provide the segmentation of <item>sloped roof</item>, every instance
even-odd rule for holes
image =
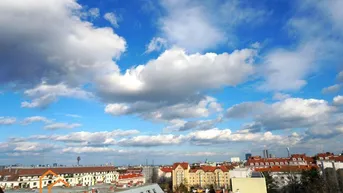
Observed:
[[[54,172],[59,175],[60,174],[69,174],[82,173],[101,172],[115,171],[115,167],[113,166],[99,166],[95,167],[73,167],[45,168],[21,168],[17,169],[11,168],[13,169],[7,169],[0,171],[0,175],[11,174],[15,174],[19,176],[39,176],[43,174],[47,171],[50,170]]]
[[[172,168],[173,170],[177,168],[179,165],[184,169],[186,169],[184,170],[188,169],[189,165],[187,162],[180,162],[182,163],[176,162],[178,163],[174,163]]]
[[[169,173],[172,172],[173,168],[174,167],[160,167],[160,170],[165,173]]]
[[[319,169],[318,168],[318,166],[314,165],[311,166],[307,165],[300,165],[296,166],[271,166],[264,168],[255,168],[255,171],[260,172],[300,172],[304,170],[309,170],[313,168]]]

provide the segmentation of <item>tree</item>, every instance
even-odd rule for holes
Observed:
[[[188,189],[185,185],[181,183],[180,185],[174,187],[174,193],[188,193]]]
[[[209,188],[209,193],[215,193],[214,185],[212,183]]]
[[[277,188],[278,188],[276,184],[274,179],[273,178],[270,174],[269,172],[263,172],[263,174],[265,178],[266,182],[267,190],[268,193],[276,193],[278,192]]]

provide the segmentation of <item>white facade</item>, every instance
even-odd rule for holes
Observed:
[[[250,176],[252,172],[251,168],[236,168],[238,169],[229,170],[229,174],[230,178],[245,178],[250,177]]]
[[[57,177],[53,176],[47,176],[43,178],[42,183],[43,188],[47,186],[51,183],[53,183],[59,179],[62,179],[70,184],[70,186],[90,186],[94,185],[98,183],[104,183],[108,184],[113,183],[118,181],[119,177],[119,173],[115,171],[110,171],[106,172],[96,172],[82,173],[66,174],[62,174]],[[6,175],[2,176],[0,175],[2,179],[0,182],[0,186],[4,189],[9,189],[17,187],[18,188],[39,188],[39,176],[35,175],[33,176],[27,175],[23,176],[19,176],[16,180],[8,181],[7,178],[11,177]],[[60,182],[54,186],[60,186],[65,185]]]
[[[319,160],[318,159],[317,164],[320,168],[320,165],[323,165],[323,169],[328,168],[333,168],[333,166],[334,166],[336,170],[341,169],[343,169],[343,162],[325,161],[327,160]]]
[[[236,162],[240,162],[240,158],[238,157],[231,157],[230,161],[231,159],[231,162],[236,163]]]

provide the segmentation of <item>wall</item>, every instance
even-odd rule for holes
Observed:
[[[239,193],[267,193],[265,178],[231,178],[231,183],[232,191],[234,192],[238,189],[239,189]]]

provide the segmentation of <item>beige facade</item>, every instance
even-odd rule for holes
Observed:
[[[202,166],[197,168],[193,168],[191,169],[188,164],[182,163],[177,163],[173,165],[172,175],[172,179],[173,187],[180,186],[178,185],[182,184],[186,185],[188,188],[192,187],[196,187],[194,188],[200,187],[204,188],[209,186],[212,185],[215,187],[220,188],[228,188],[230,185],[230,180],[229,171],[226,167],[222,166],[221,167],[207,166]]]
[[[172,175],[172,183],[173,187],[180,186],[178,185],[183,184],[187,186],[188,186],[189,174],[189,169],[190,169],[188,164],[187,163],[187,167],[186,164],[180,164],[173,168]]]
[[[213,185],[216,187],[229,187],[230,183],[230,181],[229,172],[224,172],[220,169],[216,169],[215,171],[209,171],[205,172],[205,171],[201,169],[198,169],[194,172],[190,172],[189,175],[189,186],[198,187],[207,187],[211,185]]]
[[[265,178],[233,178],[231,179],[232,187],[232,191],[235,192],[235,191],[241,193],[267,193],[266,183]]]

